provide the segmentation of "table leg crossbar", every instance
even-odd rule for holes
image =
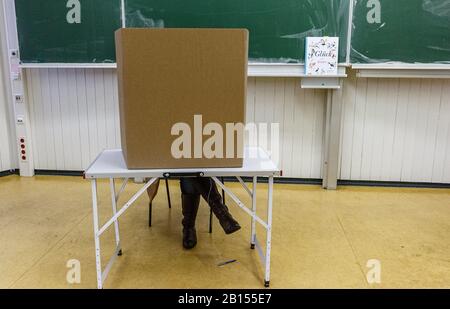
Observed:
[[[134,202],[146,191],[148,187],[152,185],[158,178],[152,178],[121,208],[118,212],[114,214],[114,215],[98,232],[98,236],[99,236],[105,232],[113,223],[117,222],[117,220]]]
[[[116,195],[116,202],[117,202],[119,198],[121,193],[122,193],[126,186],[129,180],[129,178],[125,178],[123,181],[123,182],[120,189],[119,190]]]
[[[110,187],[113,216],[99,229],[98,207],[97,186],[97,180],[93,179],[91,183],[92,187],[93,214],[94,232],[94,236],[96,256],[97,288],[101,289],[106,278],[117,257],[118,256],[122,255],[122,251],[120,242],[119,225],[118,219],[142,194],[159,178],[152,178],[135,194],[132,197],[118,212],[117,209],[117,203],[121,194],[125,188],[128,178],[124,179],[121,187],[116,195],[115,184],[115,180],[110,177]],[[100,236],[114,223],[116,247],[115,252],[102,272],[101,261]]]
[[[252,220],[251,231],[251,249],[257,249],[263,265],[265,266],[265,287],[269,287],[270,283],[270,268],[271,246],[272,215],[273,195],[273,176],[270,176],[268,180],[268,198],[267,219],[267,223],[257,215],[256,208],[256,197],[257,177],[253,177],[253,187],[251,191],[241,178],[242,177],[236,177],[240,183],[252,199],[252,209],[247,208],[237,196],[216,177],[212,177],[216,184],[223,189],[225,193],[229,195],[234,202],[244,211],[251,216]],[[265,255],[256,235],[256,222],[260,223],[266,230],[266,249]]]
[[[212,178],[216,183],[219,186],[225,191],[238,206],[248,214],[255,220],[262,225],[267,229],[268,226],[267,223],[257,216],[256,212],[254,212],[245,206],[235,194],[229,189],[216,177],[212,177]]]
[[[112,255],[105,268],[103,272],[102,271],[102,276],[101,281],[102,279],[102,284],[104,283],[108,274],[112,267],[112,266],[117,258],[117,257],[121,255],[121,251],[120,242],[116,247],[114,254]]]
[[[263,264],[265,265],[265,255],[260,244],[258,239],[257,238],[256,236],[255,239],[255,244],[254,242],[255,248],[256,248],[259,255]]]
[[[93,209],[94,233],[96,260],[97,284],[98,288],[101,289],[105,280],[117,257],[122,255],[122,251],[119,230],[119,217],[159,178],[151,178],[137,193],[133,195],[129,201],[125,203],[121,209],[117,211],[117,203],[121,194],[125,188],[129,178],[125,178],[117,194],[115,188],[115,182],[114,178],[110,178],[110,184],[112,208],[113,216],[99,229],[98,207],[97,186],[97,180],[93,178],[91,182]],[[273,176],[269,176],[269,181],[267,219],[267,223],[258,216],[256,210],[256,198],[257,176],[253,177],[253,186],[251,191],[240,176],[236,178],[252,199],[252,209],[247,208],[233,192],[228,188],[216,177],[212,177],[216,184],[223,189],[224,192],[229,195],[234,202],[251,217],[251,236],[250,241],[251,245],[251,249],[257,249],[258,253],[265,268],[265,286],[269,288],[270,278],[270,263],[271,241],[272,217]],[[116,247],[113,255],[108,262],[103,272],[102,270],[101,263],[100,236],[114,223]],[[266,241],[265,254],[256,236],[256,222],[260,223],[266,230]]]
[[[236,177],[241,184],[242,186],[247,192],[251,198],[253,197],[253,193],[248,187],[242,179],[242,178],[238,176]]]

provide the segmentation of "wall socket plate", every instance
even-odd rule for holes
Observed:
[[[20,94],[15,94],[14,97],[15,103],[23,103],[23,96]]]

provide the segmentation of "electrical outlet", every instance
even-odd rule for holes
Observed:
[[[27,154],[25,141],[25,137],[21,137],[19,140],[19,144],[20,150],[19,148],[20,153],[20,157],[22,161],[26,161],[27,159]]]
[[[16,94],[14,97],[16,103],[23,103],[23,96],[19,94]]]

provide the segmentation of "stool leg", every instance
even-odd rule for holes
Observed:
[[[170,194],[168,180],[166,177],[165,181],[166,185],[166,189],[168,202],[169,208],[171,208],[171,203]]]
[[[152,225],[152,204],[150,201],[149,206],[149,227],[153,226]]]
[[[210,210],[209,226],[209,232],[211,235],[212,231],[213,217],[213,213],[211,209]]]

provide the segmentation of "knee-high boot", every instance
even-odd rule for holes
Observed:
[[[228,209],[226,205],[224,205],[222,201],[222,197],[219,192],[215,183],[212,179],[208,178],[201,178],[197,183],[198,188],[197,189],[201,194],[203,198],[207,201],[213,212],[218,219],[222,227],[226,234],[230,234],[237,231],[242,228],[237,221],[233,218]]]
[[[195,225],[196,218],[199,206],[200,196],[198,195],[186,194],[182,194],[182,208],[183,218],[182,222],[183,228],[183,247],[187,249],[191,249],[195,247],[197,243],[197,239]]]

